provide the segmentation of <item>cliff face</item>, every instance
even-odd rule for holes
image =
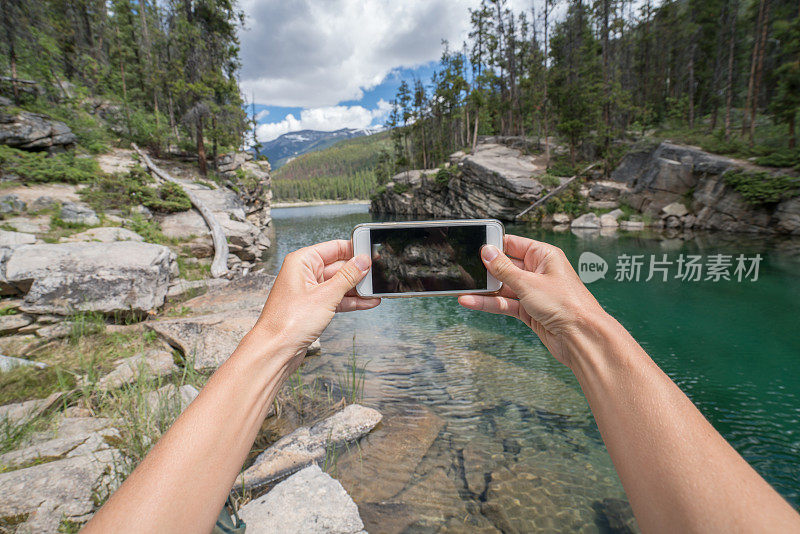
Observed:
[[[749,203],[723,178],[727,171],[781,173],[773,169],[761,168],[746,162],[708,153],[694,147],[664,142],[656,146],[635,150],[626,155],[611,175],[611,181],[590,181],[582,187],[590,208],[613,207],[623,202],[657,220],[664,217],[663,208],[675,203],[684,205],[684,215],[668,221],[672,227],[677,227],[734,232],[800,234],[800,196],[774,203],[758,204]],[[546,193],[537,178],[546,169],[541,157],[525,155],[506,139],[488,138],[486,143],[478,145],[474,154],[455,153],[451,157],[451,166],[447,173],[434,170],[410,171],[399,174],[372,200],[371,211],[414,217],[493,218],[511,220],[526,207]]]
[[[780,233],[800,234],[800,197],[795,197],[778,203],[755,205],[747,203],[739,193],[725,182],[723,175],[729,171],[753,172],[758,171],[777,172],[773,170],[753,166],[748,163],[708,153],[694,147],[664,142],[654,148],[634,151],[626,155],[611,176],[612,180],[626,184],[630,192],[623,195],[622,200],[641,212],[657,217],[665,206],[677,202],[685,204],[694,216],[691,226],[696,229],[719,230],[734,232]]]
[[[386,213],[420,217],[482,218],[490,217],[505,220],[511,220],[528,205],[542,196],[544,188],[535,177],[544,171],[544,166],[537,157],[525,155],[519,150],[494,142],[477,145],[475,154],[456,153],[451,156],[449,172],[439,175],[436,170],[410,171],[397,174],[373,200],[370,209],[373,213]]]

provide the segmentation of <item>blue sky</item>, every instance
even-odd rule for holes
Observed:
[[[310,129],[331,131],[345,127],[359,128],[383,124],[401,79],[418,78],[428,83],[442,53],[442,40],[448,40],[452,47],[459,47],[467,36],[469,25],[469,8],[478,5],[478,0],[294,0],[241,0],[246,16],[245,30],[241,34],[241,85],[248,100],[254,100],[259,118],[258,138],[263,143],[291,131]]]
[[[388,103],[394,99],[401,81],[405,78],[410,84],[413,79],[419,79],[428,84],[438,66],[438,61],[433,61],[414,68],[398,68],[390,72],[383,81],[374,87],[367,89],[362,88],[362,95],[360,99],[352,99],[338,102],[337,106],[350,107],[359,106],[369,110],[378,109],[381,102]],[[259,118],[259,124],[272,124],[284,122],[289,114],[296,118],[300,117],[305,108],[298,106],[278,106],[256,103],[254,107],[256,114]],[[385,113],[373,117],[371,122],[367,126],[373,127],[383,125],[386,119]],[[337,129],[338,124],[332,121],[330,128]],[[253,99],[249,95],[247,99]],[[248,107],[248,113],[252,112]]]

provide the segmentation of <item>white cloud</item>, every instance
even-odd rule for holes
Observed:
[[[361,99],[364,89],[369,89],[380,83],[394,68],[418,66],[440,58],[442,39],[448,39],[453,47],[459,47],[467,35],[469,23],[468,7],[475,7],[480,0],[410,0],[396,1],[374,0],[245,0],[241,3],[247,15],[246,30],[241,33],[243,66],[241,84],[246,94],[255,94],[255,102],[268,105],[328,109],[343,101]]]
[[[284,120],[279,122],[260,124],[257,129],[258,140],[262,142],[267,142],[289,132],[307,129],[325,131],[332,131],[344,128],[364,128],[376,121],[382,122],[386,117],[391,107],[389,103],[384,100],[380,100],[376,108],[372,110],[367,109],[361,106],[332,106],[312,108],[302,110],[298,119],[292,114],[287,115]]]
[[[267,117],[270,113],[269,110],[265,109],[257,113],[254,117],[256,121],[260,121]]]

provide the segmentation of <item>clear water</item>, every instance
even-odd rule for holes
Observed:
[[[381,409],[386,419],[360,451],[346,453],[338,465],[338,477],[357,501],[369,532],[470,532],[510,526],[520,531],[605,531],[602,500],[626,498],[579,387],[569,371],[554,360],[532,332],[513,319],[469,311],[459,307],[453,297],[386,300],[375,310],[337,316],[322,338],[323,356],[308,359],[305,379],[317,376],[340,381],[354,351],[366,371],[363,403]],[[659,237],[623,236],[588,238],[513,225],[506,231],[548,241],[563,248],[574,265],[582,251],[590,250],[611,261],[611,274],[589,286],[603,305],[624,324],[734,447],[796,507],[800,503],[800,246],[795,242],[708,234],[686,242]],[[674,259],[678,254],[759,253],[764,257],[757,282],[688,283],[679,281],[626,283],[613,281],[613,259],[619,254],[666,254]],[[365,204],[273,209],[278,242],[268,267],[276,270],[285,254],[301,246],[336,238],[348,239],[353,225],[372,220]]]

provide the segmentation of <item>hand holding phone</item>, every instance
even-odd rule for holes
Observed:
[[[352,236],[354,255],[365,254],[371,256],[372,266],[369,273],[355,288],[361,297],[400,297],[446,295],[455,295],[469,293],[491,293],[499,290],[502,284],[487,271],[480,258],[480,252],[482,245],[491,244],[502,250],[504,230],[501,222],[493,219],[474,220],[424,221],[389,223],[370,223],[359,225],[354,229]]]

